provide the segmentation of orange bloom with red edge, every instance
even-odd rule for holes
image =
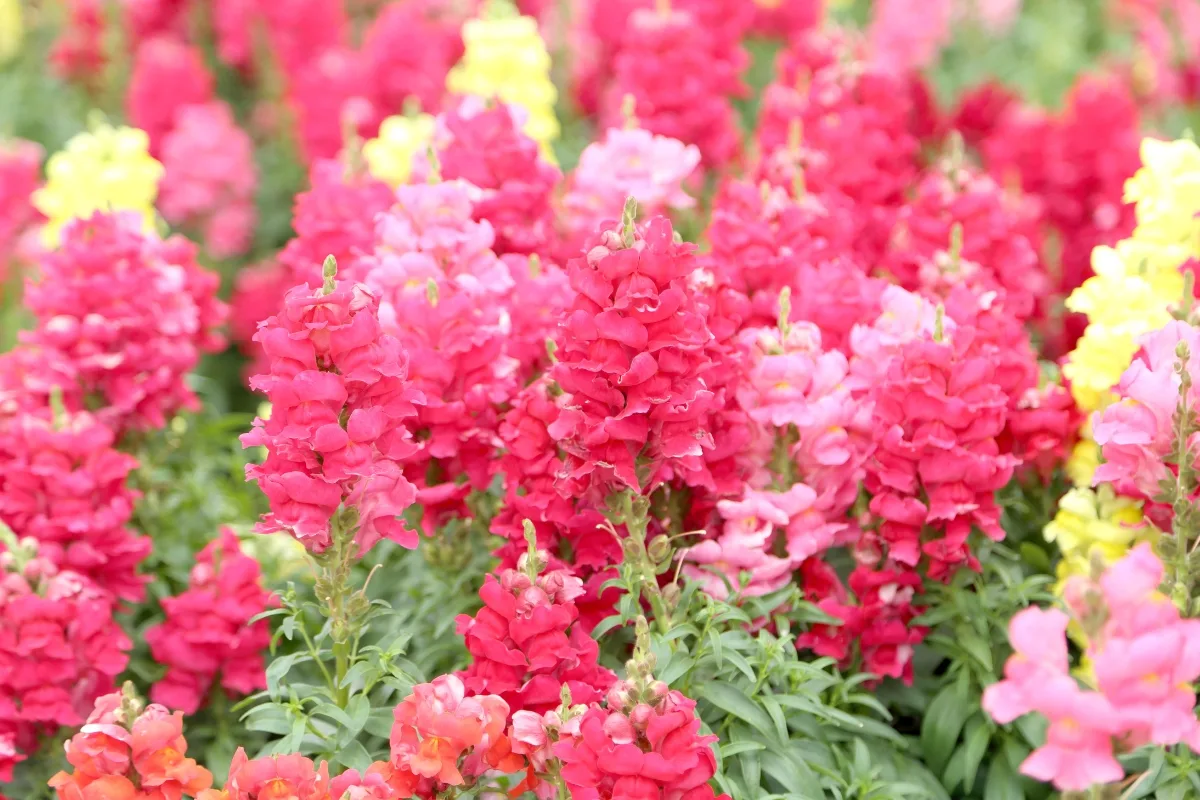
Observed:
[[[328,768],[325,761],[316,766],[311,759],[295,754],[248,759],[243,748],[239,748],[231,763],[228,782],[224,791],[202,793],[197,800],[329,800],[329,787]]]
[[[186,755],[187,743],[183,735],[183,715],[158,705],[150,705],[139,713],[140,701],[127,687],[126,691],[100,696],[82,729],[65,744],[65,755],[74,772],[59,772],[49,782],[60,800],[178,800],[202,795],[212,784],[212,774]]]
[[[510,709],[503,699],[494,695],[466,697],[464,683],[456,675],[442,675],[432,682],[414,687],[413,693],[396,707],[391,738],[391,762],[395,770],[393,782],[409,791],[467,784],[466,776],[474,777],[493,769],[514,772],[521,768],[525,759],[512,754],[505,732]]]

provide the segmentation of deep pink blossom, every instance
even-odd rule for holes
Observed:
[[[707,166],[722,167],[737,156],[740,136],[731,99],[745,91],[739,77],[748,57],[738,43],[731,46],[722,27],[705,25],[699,14],[681,6],[665,11],[643,7],[630,14],[613,61],[613,79],[606,102],[605,120],[611,128],[621,124],[620,112],[626,96],[634,97],[633,110],[642,128],[698,147]],[[610,13],[608,5],[598,4],[605,14]]]
[[[654,705],[643,704],[630,708],[590,708],[578,722],[579,735],[559,740],[551,749],[564,765],[561,773],[573,798],[597,800],[610,797],[677,797],[692,800],[710,800],[717,796],[708,784],[716,769],[716,759],[711,747],[716,737],[699,734],[700,721],[695,712],[695,702],[675,690],[663,695]]]
[[[174,126],[162,141],[160,157],[164,167],[158,203],[159,210],[171,224],[196,231],[210,256],[221,259],[243,254],[250,247],[256,221],[255,195],[257,179],[252,143],[247,133],[238,127],[228,106],[219,101],[200,105],[183,106],[176,113]]]
[[[575,623],[579,613],[572,601],[584,593],[582,582],[568,571],[552,570],[533,577],[527,570],[505,570],[497,577],[488,574],[480,594],[485,606],[473,616],[459,615],[458,628],[474,661],[460,676],[472,694],[495,694],[503,698],[513,710],[528,709],[540,715],[558,706],[563,685],[569,688],[573,702],[588,704],[596,701],[615,679],[612,672],[598,665],[598,645],[584,628]]]
[[[59,572],[49,560],[7,552],[0,554],[4,574],[0,578],[0,703],[6,721],[15,721],[18,726],[37,724],[53,726],[82,724],[93,699],[112,690],[115,677],[125,668],[131,643],[113,617],[114,606],[110,596],[82,576],[69,572]]]
[[[37,320],[37,328],[22,337],[25,342],[58,350],[72,362],[83,390],[101,398],[107,406],[98,415],[119,430],[129,427],[161,427],[168,416],[197,404],[184,379],[196,365],[201,352],[221,349],[223,340],[216,330],[225,320],[226,307],[216,296],[219,277],[199,266],[194,245],[179,236],[164,240],[142,232],[138,216],[96,213],[90,219],[73,221],[64,229],[60,247],[41,256],[39,274],[27,281],[25,302]]]
[[[46,410],[20,413],[0,426],[0,463],[4,463],[0,481],[0,518],[17,536],[36,539],[40,555],[65,570],[84,576],[113,598],[124,601],[141,601],[148,578],[137,573],[139,564],[151,552],[151,539],[137,534],[128,526],[138,494],[127,486],[127,478],[138,462],[131,456],[114,449],[114,433],[86,412],[60,414],[56,419]]]
[[[151,154],[157,156],[162,152],[165,137],[178,124],[177,115],[182,108],[192,105],[206,105],[214,100],[214,82],[204,63],[203,56],[199,49],[174,36],[166,35],[153,38],[141,44],[136,51],[126,98],[126,112],[132,125],[145,131],[149,137]]]
[[[179,595],[162,599],[165,621],[146,630],[145,638],[155,660],[167,667],[166,676],[152,688],[151,696],[155,701],[190,714],[196,712],[204,702],[212,685],[218,682],[224,691],[236,698],[266,688],[263,654],[271,638],[267,620],[250,623],[251,619],[279,602],[262,587],[261,571],[257,561],[243,553],[232,529],[225,528],[199,555],[192,570],[188,589]]]
[[[406,480],[398,464],[416,451],[406,424],[424,398],[408,379],[408,355],[395,338],[381,331],[377,300],[364,285],[334,284],[330,274],[330,286],[315,291],[299,285],[288,292],[282,311],[262,323],[256,337],[268,358],[269,372],[252,378],[251,387],[266,393],[272,404],[269,419],[256,418],[253,430],[242,436],[243,446],[266,446],[268,453],[265,463],[247,466],[247,478],[257,480],[272,506],[257,528],[263,532],[287,530],[314,552],[322,552],[331,544],[331,519],[342,504],[357,510],[356,544],[363,553],[383,537],[414,548],[417,536],[398,517],[416,498],[416,488]]]
[[[573,259],[568,269],[577,297],[566,318],[553,376],[568,396],[550,431],[568,454],[569,481],[559,488],[567,492],[572,484],[602,495],[624,487],[647,491],[662,481],[677,460],[683,468],[713,446],[712,436],[702,427],[714,395],[701,378],[710,361],[707,349],[712,337],[687,281],[697,267],[691,246],[674,242],[670,221],[657,217],[626,242],[617,230],[607,229],[584,258]]]

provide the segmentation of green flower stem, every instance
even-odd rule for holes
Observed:
[[[330,686],[335,704],[342,708],[346,707],[350,698],[350,687],[344,684],[352,663],[352,655],[358,634],[358,611],[366,597],[352,587],[352,567],[357,555],[354,534],[357,522],[356,513],[351,509],[345,509],[337,513],[331,522],[331,546],[317,558],[318,572],[315,587],[315,592],[329,621],[332,654],[334,658],[334,670]]]

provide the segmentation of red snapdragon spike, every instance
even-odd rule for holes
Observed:
[[[232,697],[240,697],[266,688],[263,654],[270,641],[270,631],[266,619],[250,624],[252,617],[279,603],[277,599],[263,588],[260,567],[256,561],[243,553],[232,530],[226,528],[199,554],[192,570],[188,589],[179,595],[162,599],[166,620],[146,631],[145,637],[155,661],[168,667],[166,675],[151,691],[152,700],[190,714],[200,708],[215,682]]]
[[[569,687],[573,701],[586,704],[597,700],[615,679],[612,672],[598,665],[598,645],[578,623],[578,612],[573,601],[584,593],[582,581],[566,571],[552,570],[532,578],[528,574],[512,569],[503,571],[498,578],[489,574],[480,593],[485,605],[475,616],[460,615],[457,626],[475,660],[461,676],[469,692],[476,694],[497,694],[505,700],[511,710],[528,710],[541,714],[559,706],[563,685]]]
[[[611,128],[621,125],[621,110],[628,95],[634,97],[634,111],[642,128],[699,147],[706,165],[720,169],[735,159],[740,151],[740,136],[731,99],[745,90],[739,77],[747,58],[745,51],[714,29],[705,25],[694,11],[679,7],[665,12],[645,7],[632,12],[613,59],[613,78],[605,100],[605,115]]]
[[[462,20],[451,4],[435,0],[385,5],[368,27],[363,37],[363,52],[372,85],[372,98],[379,107],[391,113],[399,111],[413,97],[421,108],[432,112],[443,105],[447,73],[461,57],[464,49],[461,33]]]
[[[56,74],[62,78],[83,83],[92,88],[97,88],[99,77],[103,74],[106,61],[104,41],[104,10],[101,0],[69,0],[65,5],[65,21],[50,51],[50,62]]]
[[[0,578],[0,699],[7,720],[16,723],[15,742],[20,745],[26,737],[21,729],[37,725],[81,725],[93,699],[113,689],[113,678],[125,668],[131,643],[113,617],[113,603],[109,596],[81,575],[59,571],[53,563],[38,555],[27,559],[11,551],[0,555],[4,571]]]
[[[43,153],[41,146],[33,142],[17,139],[0,143],[0,277],[7,278],[8,272],[14,262],[26,261],[34,249],[31,232],[34,225],[41,219],[41,215],[32,205],[31,196],[40,184],[40,172]]]
[[[924,555],[929,558],[929,577],[947,580],[959,565],[978,566],[966,543],[973,525],[993,539],[1004,538],[994,494],[1009,481],[1018,459],[1001,451],[997,439],[1004,429],[1009,399],[997,382],[993,360],[970,352],[972,329],[964,325],[944,334],[945,340],[916,338],[903,345],[872,392],[874,407],[873,423],[879,435],[878,448],[868,465],[865,487],[874,494],[869,508],[883,521],[878,532],[893,562],[914,568]]]
[[[765,89],[756,137],[761,156],[757,175],[791,191],[797,184],[816,194],[841,193],[857,205],[858,250],[872,263],[885,243],[893,215],[917,174],[918,141],[912,130],[913,98],[903,76],[866,63],[853,43],[826,33],[814,33],[797,39],[779,57],[777,79]]]
[[[914,196],[899,210],[887,251],[877,269],[905,288],[942,295],[956,286],[969,286],[980,293],[1001,288],[1005,291],[1007,313],[1022,321],[1043,313],[1051,280],[1039,256],[1041,245],[1038,210],[1032,198],[1008,193],[990,177],[961,164],[947,163],[942,170],[929,171],[916,187]]]
[[[713,447],[712,435],[702,428],[714,396],[701,377],[712,361],[707,348],[712,338],[687,279],[698,267],[690,245],[675,243],[669,221],[656,217],[625,245],[616,230],[606,230],[585,258],[574,259],[568,268],[577,297],[565,321],[553,377],[568,395],[562,402],[562,411],[549,430],[568,454],[568,480],[560,482],[560,491],[602,497],[626,486],[640,492],[657,486],[675,464],[685,465]]]
[[[1139,168],[1140,114],[1125,82],[1113,78],[1083,76],[1069,93],[1063,113],[1057,117],[1018,108],[1005,113],[981,147],[987,169],[1004,185],[1016,184],[1040,203],[1045,224],[1062,238],[1062,263],[1057,290],[1065,295],[1091,275],[1090,254],[1095,245],[1112,245],[1133,231],[1134,209],[1122,202],[1124,181]],[[1068,351],[1083,327],[1070,320],[1063,339],[1051,342],[1054,350]]]

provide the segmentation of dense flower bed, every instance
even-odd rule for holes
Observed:
[[[0,128],[22,137],[0,141],[0,265],[5,279],[0,374],[0,800],[382,800],[483,797],[613,799],[1191,797],[1200,750],[1195,685],[1200,678],[1200,291],[1200,146],[1179,131],[1200,119],[1200,7],[1187,0],[1112,0],[1083,7],[1047,1],[585,0],[157,0],[0,3]],[[1022,48],[1053,39],[1066,48],[1040,62]]]

